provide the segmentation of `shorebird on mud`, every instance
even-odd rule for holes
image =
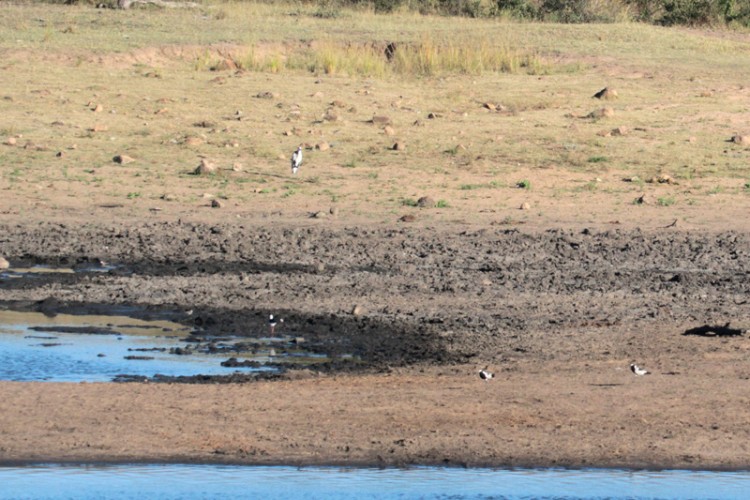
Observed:
[[[650,372],[644,369],[639,367],[635,364],[630,364],[630,368],[633,373],[638,376],[642,376],[645,375],[650,374]]]

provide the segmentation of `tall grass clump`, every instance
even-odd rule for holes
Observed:
[[[488,72],[518,73],[525,72],[532,74],[546,73],[549,69],[538,54],[514,49],[503,45],[495,46],[485,39],[468,39],[439,42],[426,36],[420,42],[399,44],[390,60],[384,53],[384,47],[369,43],[316,42],[308,46],[280,46],[272,50],[258,51],[251,46],[244,53],[232,58],[238,67],[247,70],[276,73],[286,70],[297,70],[323,74],[382,78],[391,76],[406,77],[422,77],[446,74],[471,74],[476,75]],[[211,68],[212,58],[207,54],[196,59],[195,69]]]
[[[515,50],[505,46],[493,46],[484,38],[456,40],[438,42],[428,36],[417,43],[400,46],[395,52],[392,62],[392,71],[398,75],[429,76],[446,73],[479,74],[486,72],[497,72],[516,73],[524,70],[530,73],[538,73],[544,71],[544,65],[540,57],[536,54]]]

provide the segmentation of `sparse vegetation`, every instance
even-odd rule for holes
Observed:
[[[15,41],[4,62],[10,77],[3,90],[4,123],[0,124],[0,159],[6,167],[0,179],[15,197],[61,196],[60,204],[73,203],[92,193],[104,203],[157,199],[169,190],[180,203],[202,203],[206,192],[233,200],[262,201],[263,210],[270,213],[298,202],[340,200],[342,212],[376,217],[400,206],[413,206],[415,188],[451,205],[453,215],[467,210],[486,220],[497,216],[498,206],[519,208],[533,186],[533,196],[554,205],[575,197],[624,205],[652,185],[644,181],[665,170],[673,174],[680,184],[659,184],[658,193],[666,199],[688,191],[695,206],[703,206],[709,194],[736,195],[749,189],[750,167],[738,146],[728,150],[702,139],[726,135],[726,118],[741,123],[743,110],[715,89],[741,88],[750,76],[750,53],[740,36],[658,28],[636,23],[597,24],[596,30],[577,24],[537,24],[555,5],[568,10],[564,20],[572,21],[595,2],[534,2],[483,2],[483,11],[444,9],[467,17],[451,18],[409,11],[417,2],[369,7],[333,1],[324,3],[202,2],[197,13],[180,9],[116,11],[81,5],[4,3],[0,39]],[[621,82],[618,100],[609,101],[619,122],[604,125],[581,117],[604,105],[591,96],[610,81]],[[301,142],[309,145],[298,177],[290,177],[288,157]],[[213,175],[191,175],[203,157],[218,167]],[[126,165],[112,164],[112,156],[124,152],[138,160]],[[596,62],[604,52],[614,63],[604,72]],[[649,79],[611,79],[611,75],[651,74]],[[624,136],[611,135],[612,127],[621,125],[630,132]],[[591,181],[593,171],[606,178],[604,185]],[[331,143],[327,151],[314,150],[315,143]],[[695,119],[686,131],[685,108]],[[407,146],[401,151],[390,149],[396,141]],[[395,47],[389,56],[384,50],[391,41]],[[247,19],[256,19],[249,34]],[[717,98],[699,97],[708,90]],[[523,16],[523,24],[508,20]]]

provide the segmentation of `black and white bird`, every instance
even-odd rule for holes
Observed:
[[[490,372],[489,372],[486,367],[485,369],[480,370],[479,374],[480,378],[486,381],[490,380],[490,379],[494,378],[494,373]]]
[[[274,336],[275,330],[275,329],[278,323],[283,323],[283,318],[277,320],[272,313],[270,316],[269,314],[269,324],[270,334]]]
[[[641,376],[646,375],[651,373],[645,369],[641,368],[635,364],[630,364],[630,368],[633,373],[638,376]]]
[[[292,174],[295,176],[302,162],[302,146],[299,146],[293,154],[291,158],[291,166]]]

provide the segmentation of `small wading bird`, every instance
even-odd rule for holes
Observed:
[[[291,158],[291,168],[293,175],[297,175],[296,174],[302,162],[302,146],[299,146],[293,154]]]
[[[638,376],[647,375],[645,374],[650,374],[650,372],[644,369],[639,367],[635,364],[630,364],[630,368],[633,373]]]
[[[486,381],[489,381],[490,379],[494,378],[494,374],[488,371],[486,366],[485,369],[480,370],[479,374],[480,378]]]
[[[269,324],[270,334],[274,336],[276,325],[277,327],[277,320],[275,319],[273,314],[272,313],[269,317]],[[279,319],[278,322],[283,323],[284,319]]]

